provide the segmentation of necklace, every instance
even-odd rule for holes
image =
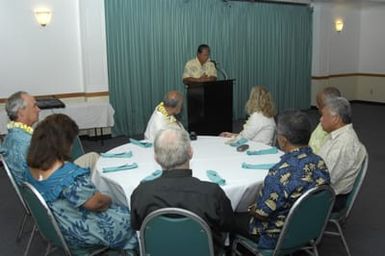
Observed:
[[[32,134],[33,132],[33,128],[23,123],[19,122],[12,121],[7,124],[7,129],[11,129],[16,128],[20,129],[29,134]]]
[[[168,114],[168,113],[165,107],[164,106],[164,102],[161,102],[157,107],[157,111],[161,113],[162,113],[162,115],[166,118],[169,123],[173,123],[177,121],[176,120],[174,116]]]

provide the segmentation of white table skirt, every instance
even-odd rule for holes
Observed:
[[[250,204],[255,201],[258,190],[264,179],[268,170],[243,169],[241,166],[242,162],[253,164],[275,163],[279,162],[282,152],[275,154],[256,156],[250,156],[243,152],[237,152],[236,148],[225,144],[226,139],[221,137],[199,136],[197,140],[192,142],[193,152],[193,158],[190,163],[190,167],[193,171],[193,176],[206,181],[210,181],[206,175],[207,170],[216,170],[220,176],[226,180],[226,184],[221,187],[231,201],[233,209],[239,211],[245,211]],[[95,172],[92,178],[97,188],[102,192],[111,195],[114,201],[126,205],[130,205],[130,197],[134,189],[138,186],[142,179],[149,175],[154,171],[162,168],[154,161],[154,156],[153,147],[149,148],[143,148],[130,143],[117,147],[109,152],[121,152],[132,151],[133,155],[131,158],[100,158],[97,163]],[[122,165],[123,164],[138,163],[138,168],[109,173],[102,173],[102,168]],[[256,150],[269,148],[271,147],[259,143],[249,142],[250,150]]]
[[[39,120],[42,120],[49,115],[56,113],[61,113],[65,114],[69,116],[76,122],[80,129],[88,129],[97,128],[112,127],[114,124],[114,110],[111,105],[107,102],[82,102],[80,103],[67,103],[65,108],[61,108],[47,109],[41,111],[39,116]],[[6,125],[9,121],[8,117],[5,110],[0,110],[0,134],[6,134],[7,130]]]

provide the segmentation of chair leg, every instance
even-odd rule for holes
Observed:
[[[313,248],[314,254],[315,256],[319,256],[318,250],[316,246],[314,244]]]
[[[237,256],[241,255],[239,251],[237,249],[238,239],[235,239],[232,244],[232,248],[231,252],[232,250],[231,255],[233,256]]]
[[[34,236],[34,235],[37,230],[37,228],[35,224],[34,224],[29,240],[26,248],[24,254],[24,256],[27,256],[29,252],[29,250],[31,246]]]
[[[28,215],[25,211],[20,227],[19,228],[19,232],[18,230],[16,241],[19,242],[23,233],[25,225]]]
[[[46,250],[44,256],[48,256],[51,251],[51,243],[49,242],[46,248]]]
[[[337,222],[333,222],[337,227],[339,233],[345,248],[348,256],[351,256],[350,250],[348,246],[347,242],[345,238],[341,227],[339,223]]]

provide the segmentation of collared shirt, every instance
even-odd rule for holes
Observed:
[[[177,128],[184,129],[183,125],[172,115],[169,115],[166,110],[162,101],[155,109],[147,125],[146,130],[144,135],[145,139],[152,141],[154,140],[156,135],[160,130],[165,129],[171,127]]]
[[[259,244],[260,248],[274,248],[288,213],[295,202],[303,193],[312,188],[325,184],[329,184],[330,180],[329,174],[326,166],[323,160],[319,156],[314,154],[310,147],[298,148],[281,156],[281,161],[270,169],[264,181],[264,183],[256,203],[256,213],[267,218],[267,222],[252,218],[250,222],[250,233],[254,235],[259,235]]]
[[[319,123],[312,133],[309,141],[309,145],[312,149],[314,153],[318,154],[322,145],[323,145],[326,139],[328,134],[327,132],[323,130],[322,125]]]
[[[327,137],[325,142],[318,153],[325,161],[330,173],[331,179],[331,186],[335,189],[336,195],[349,193],[352,190],[353,184],[363,161],[366,155],[366,150],[363,144],[359,140],[359,139],[353,128],[352,124],[348,124],[330,133]]]
[[[248,119],[246,123],[244,124],[243,129],[240,133],[240,136],[255,142],[259,142],[265,144],[270,145],[272,144],[276,125],[273,117],[269,118],[265,116],[260,112],[254,112]]]
[[[193,212],[204,219],[211,228],[213,232],[213,238],[217,245],[221,244],[220,232],[227,232],[232,231],[234,224],[234,214],[229,200],[222,189],[217,184],[200,180],[192,176],[192,170],[188,169],[181,169],[177,170],[164,170],[162,176],[154,180],[141,183],[134,191],[131,196],[131,222],[134,229],[139,230],[145,217],[151,212],[161,208],[172,207],[182,208]]]
[[[197,57],[193,59],[192,59],[187,62],[185,66],[183,75],[183,79],[191,77],[192,78],[199,78],[203,75],[205,74],[209,77],[212,76],[217,77],[217,72],[214,64],[209,59],[202,65],[198,59]]]
[[[17,184],[21,184],[25,179],[25,172],[29,170],[27,163],[27,159],[26,161],[28,150],[30,145],[31,137],[32,137],[30,133],[20,128],[12,128],[8,130],[8,134],[5,137],[3,144],[1,145],[1,149],[4,153],[4,157],[9,168]]]

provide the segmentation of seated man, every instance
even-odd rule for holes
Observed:
[[[7,100],[5,108],[10,121],[7,125],[8,131],[0,150],[4,155],[4,157],[14,177],[17,184],[20,184],[24,179],[24,173],[28,168],[26,159],[33,131],[32,125],[38,121],[40,110],[34,97],[23,91],[19,91],[11,95]],[[96,162],[99,156],[100,155],[92,151],[81,156],[74,161],[77,164],[82,167],[93,169]]]
[[[307,144],[310,136],[311,126],[306,114],[298,111],[293,111],[283,113],[278,116],[277,133],[278,144],[285,153],[281,158],[281,161],[271,168],[266,177],[262,188],[255,204],[249,207],[249,213],[240,213],[236,215],[236,230],[240,234],[258,242],[258,247],[266,249],[274,249],[288,213],[298,198],[309,189],[325,184],[329,184],[330,180],[329,174],[326,166],[324,162],[319,156],[315,155]]]
[[[198,47],[197,54],[196,58],[189,60],[186,64],[184,69],[183,78],[183,83],[187,84],[191,82],[202,82],[213,81],[217,80],[217,72],[214,64],[209,58],[210,54],[210,50],[209,45],[203,44]]]
[[[320,149],[319,154],[325,161],[330,173],[331,181],[331,185],[334,189],[336,194],[336,199],[333,211],[338,211],[344,207],[348,195],[351,191],[359,169],[366,155],[366,150],[355,132],[351,123],[351,110],[350,103],[343,97],[329,98],[325,103],[320,121],[323,129],[329,133],[324,143]]]
[[[200,180],[192,176],[192,171],[189,167],[189,162],[193,155],[188,134],[184,130],[172,128],[159,131],[155,139],[154,145],[155,159],[161,166],[163,170],[162,176],[154,180],[141,183],[134,191],[131,196],[131,220],[132,226],[135,230],[139,230],[145,217],[154,210],[167,207],[176,207],[185,209],[193,212],[205,220],[212,230],[214,245],[217,248],[223,246],[223,239],[221,239],[221,232],[227,232],[232,230],[234,222],[234,214],[229,200],[222,189],[217,184]]]
[[[163,101],[156,107],[149,121],[144,135],[145,139],[152,141],[154,140],[157,133],[161,130],[169,127],[173,127],[177,128],[184,129],[182,124],[178,120],[176,116],[181,112],[183,104],[183,97],[181,93],[177,91],[170,91],[166,93]]]
[[[22,90],[11,95],[7,100],[5,108],[10,121],[7,125],[8,132],[1,147],[1,150],[17,184],[21,184],[24,180],[24,174],[28,169],[26,158],[33,130],[32,125],[38,121],[40,110],[36,103],[35,98]]]
[[[312,149],[314,153],[318,154],[318,153],[328,134],[326,131],[324,131],[320,123],[319,123],[315,129],[312,133],[310,138],[309,145]],[[326,100],[332,97],[341,97],[341,93],[337,88],[333,87],[326,87],[317,94],[316,102],[319,112],[321,113],[323,107],[324,107]]]

